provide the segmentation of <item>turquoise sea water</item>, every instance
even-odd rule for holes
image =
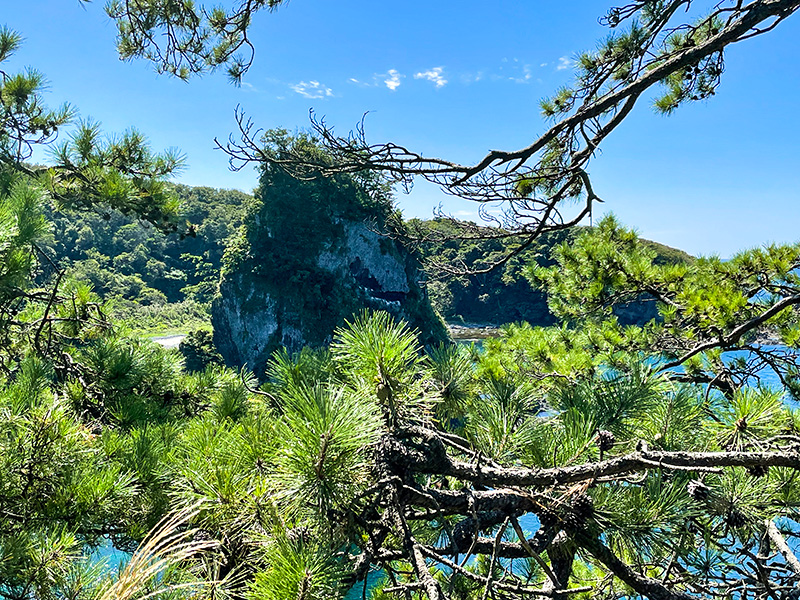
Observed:
[[[747,385],[754,386],[760,385],[767,388],[774,389],[781,389],[782,385],[780,379],[774,371],[768,368],[763,368],[756,373],[757,377],[752,377],[748,380]],[[734,361],[741,358],[748,358],[750,352],[746,351],[733,351],[725,354],[723,358],[726,364],[730,364]],[[764,345],[760,347],[766,351],[777,351],[786,352],[790,354],[797,355],[798,350],[792,350],[785,346],[779,345]],[[785,401],[793,406],[797,403],[786,394]],[[683,369],[676,369],[676,372],[681,372]]]
[[[100,545],[96,548],[88,555],[88,559],[93,562],[102,562],[109,573],[117,573],[123,568],[130,558],[132,554],[120,550],[114,547],[110,539],[106,539],[104,543]]]

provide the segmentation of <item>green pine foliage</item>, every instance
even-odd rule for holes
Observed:
[[[550,309],[570,327],[580,331],[571,337],[570,354],[600,356],[604,359],[591,365],[616,364],[615,354],[621,351],[659,352],[663,370],[682,365],[686,370],[685,380],[714,384],[731,392],[765,369],[779,374],[782,384],[793,390],[796,370],[794,352],[763,344],[765,338],[790,348],[794,346],[798,330],[797,310],[800,258],[800,246],[768,246],[743,252],[726,262],[714,257],[699,259],[690,264],[658,264],[652,251],[632,232],[621,227],[613,217],[608,217],[570,245],[562,244],[555,252],[556,264],[550,267],[531,266],[527,274],[535,284],[547,287]],[[614,306],[647,296],[657,308],[657,316],[640,327],[623,327],[614,314]],[[525,361],[540,363],[547,360],[547,349],[541,346],[538,355],[532,352],[522,350]],[[510,336],[538,337],[543,334],[522,330],[510,330]],[[566,368],[581,368],[578,364]]]
[[[207,411],[213,403],[226,404],[224,379],[239,381],[238,374],[186,375],[178,357],[150,343],[128,337],[109,320],[109,305],[60,266],[51,246],[51,207],[95,208],[102,214],[113,210],[134,215],[167,232],[175,228],[176,199],[164,180],[181,163],[177,155],[151,153],[142,136],[132,131],[112,140],[103,138],[96,124],[81,124],[54,153],[52,166],[32,166],[26,163],[35,145],[49,142],[74,113],[67,107],[49,112],[42,98],[45,80],[33,70],[14,75],[0,70],[0,391],[0,597],[8,599],[58,598],[95,599],[107,591],[116,571],[90,555],[113,541],[119,548],[132,549],[173,505],[165,485],[170,475],[166,467],[178,434],[175,423]],[[5,61],[19,46],[19,36],[5,28],[0,33],[0,61]]]
[[[0,300],[7,302],[20,295],[29,284],[29,276],[36,260],[33,250],[33,244],[40,239],[46,230],[46,223],[42,209],[41,193],[20,178],[13,178],[17,180],[4,191],[0,191]]]
[[[249,374],[215,367],[187,375],[168,351],[108,333],[67,350],[81,375],[62,377],[57,360],[27,358],[2,392],[5,413],[3,498],[14,498],[4,517],[11,533],[0,540],[11,582],[0,592],[10,599],[23,585],[46,597],[78,577],[89,591],[102,585],[109,572],[92,570],[82,556],[90,546],[110,536],[118,547],[131,549],[167,511],[200,505],[191,523],[219,546],[200,563],[186,559],[172,567],[159,586],[201,578],[235,598],[340,597],[362,576],[355,565],[380,535],[382,550],[399,558],[378,561],[390,578],[380,585],[388,589],[416,579],[414,567],[402,559],[410,539],[429,548],[455,543],[459,521],[471,512],[440,517],[435,510],[411,525],[376,530],[370,525],[391,517],[395,481],[422,494],[404,499],[412,506],[428,494],[440,495],[457,485],[466,495],[493,493],[448,467],[465,456],[514,469],[590,466],[632,455],[644,441],[652,451],[713,452],[768,450],[776,437],[796,435],[792,410],[773,391],[743,388],[730,396],[676,381],[669,373],[658,374],[631,356],[613,369],[601,364],[565,375],[532,377],[530,371],[492,368],[499,346],[479,355],[463,349],[440,348],[423,357],[415,332],[381,313],[363,314],[339,330],[330,352],[277,353],[269,370],[270,381],[260,391]],[[525,504],[547,526],[560,528],[581,553],[572,572],[572,585],[623,590],[596,554],[597,537],[620,560],[660,578],[673,560],[699,581],[714,581],[718,566],[735,562],[742,542],[762,535],[766,519],[794,519],[800,488],[792,470],[778,467],[674,470],[657,462],[634,475],[603,477],[577,492],[574,483],[526,487]],[[489,571],[510,585],[544,587],[549,575],[539,567],[554,560],[546,552],[525,569],[482,553],[463,573],[433,568],[434,580],[453,597],[480,598]],[[17,526],[11,514],[36,516],[36,528]],[[53,549],[43,578],[41,543]],[[455,444],[445,455],[437,454],[435,438]],[[506,542],[522,547],[515,531],[507,524]],[[432,436],[427,445],[416,441],[418,435]],[[496,490],[513,490],[496,481]],[[497,534],[500,522],[486,527]]]
[[[273,480],[275,500],[283,509],[284,518],[293,522],[298,520],[319,519],[326,523],[330,511],[347,509],[368,480],[369,466],[369,448],[375,444],[380,433],[379,407],[349,389],[317,384],[313,387],[300,386],[287,388],[279,397],[282,407],[275,437],[281,449],[275,458]]]
[[[260,10],[274,11],[283,0],[257,0],[229,8],[221,5],[206,6],[187,0],[164,2],[160,0],[144,0],[133,4],[116,0],[111,0],[105,4],[105,12],[117,25],[117,49],[121,60],[130,60],[137,57],[153,62],[158,73],[166,73],[184,80],[196,75],[222,68],[233,83],[238,84],[253,60],[254,49],[247,35],[253,16]]]
[[[165,230],[176,230],[177,204],[164,179],[181,168],[184,158],[175,151],[153,152],[142,134],[132,129],[119,136],[105,137],[98,124],[90,121],[80,122],[59,146],[52,147],[60,130],[74,120],[77,112],[66,103],[54,111],[46,107],[43,95],[48,83],[44,76],[33,68],[17,73],[8,73],[0,67],[0,190],[4,197],[10,190],[10,183],[23,175],[59,205],[71,207],[101,205],[143,218]],[[0,65],[6,62],[21,48],[22,36],[4,26],[0,30]],[[47,166],[32,166],[26,162],[32,157],[34,146],[51,144],[53,162]]]
[[[249,594],[250,600],[280,600],[286,598],[301,598],[311,600],[325,600],[341,596],[341,587],[337,584],[343,577],[342,565],[335,560],[324,548],[316,547],[311,543],[299,539],[290,541],[284,537],[273,542],[267,552],[266,561],[270,566],[267,570],[257,575]]]
[[[547,260],[508,263],[507,283],[523,274],[544,288],[560,327],[508,326],[483,348],[423,347],[420,332],[382,312],[363,312],[339,324],[329,348],[274,353],[262,386],[249,371],[219,367],[203,336],[192,336],[199,364],[188,370],[181,356],[131,334],[112,317],[112,306],[97,291],[125,299],[183,297],[202,302],[223,247],[164,248],[162,256],[196,266],[191,276],[174,272],[163,291],[137,280],[136,268],[161,269],[146,247],[155,231],[177,229],[175,198],[164,179],[180,162],[176,154],[155,155],[135,131],[109,141],[90,123],[81,124],[54,155],[55,165],[39,168],[24,164],[34,144],[49,141],[71,114],[68,108],[48,112],[40,103],[44,79],[33,71],[16,75],[0,72],[0,580],[2,600],[122,600],[151,597],[248,600],[344,598],[352,590],[373,598],[488,600],[492,598],[793,598],[800,573],[792,542],[800,519],[800,413],[789,400],[799,389],[800,246],[772,246],[743,252],[732,260],[667,261],[610,217],[550,248],[535,247]],[[285,231],[300,225],[328,241],[338,226],[329,209],[393,219],[388,187],[374,174],[332,177],[316,187],[289,180],[275,162],[299,153],[311,171],[337,166],[309,137],[272,132],[261,186],[295,190],[251,209]],[[237,12],[204,11],[189,3],[144,2],[133,13],[113,2],[108,9],[121,23],[122,54],[159,60],[159,47],[135,35],[168,30],[180,55],[160,65],[178,76],[227,64],[237,78],[248,64],[231,57],[248,25],[235,19],[278,4],[258,2]],[[645,2],[610,11],[607,20],[614,29],[634,13],[643,17],[580,58],[579,88],[564,88],[542,106],[550,117],[574,111],[588,90],[630,81],[659,18],[683,3]],[[225,250],[225,265],[241,265],[258,244],[267,246],[276,271],[307,285],[315,302],[324,284],[313,265],[319,251],[287,236],[271,241],[250,222]],[[714,54],[663,81],[667,94],[656,103],[662,111],[714,93],[720,56]],[[541,166],[556,175],[518,179],[522,194],[582,193],[563,173],[570,148],[558,135],[544,149]],[[721,24],[709,17],[665,36],[648,68],[716,37]],[[88,241],[95,235],[125,251],[112,255],[124,276],[112,285],[141,286],[137,292],[92,289],[84,280],[109,257]],[[116,240],[100,227],[75,228],[66,211],[57,216],[49,207],[98,211],[104,222],[132,214],[154,226],[124,223]],[[54,258],[48,215],[84,244],[66,272]],[[646,299],[657,311],[636,326],[622,325],[615,308]],[[117,570],[92,558],[109,545],[133,553],[127,567]],[[239,225],[197,208],[216,241]],[[0,30],[0,63],[19,47],[19,35]],[[296,208],[308,197],[314,201],[300,223]],[[466,244],[474,262],[485,260],[484,249]],[[447,247],[446,260],[459,260],[459,249]]]

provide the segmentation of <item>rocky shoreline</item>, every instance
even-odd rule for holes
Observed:
[[[759,331],[756,335],[754,343],[763,346],[777,346],[783,344],[777,332],[769,331]]]

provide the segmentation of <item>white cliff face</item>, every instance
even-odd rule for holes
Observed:
[[[360,269],[363,277],[377,285],[371,290],[386,293],[407,294],[410,288],[407,274],[396,245],[388,238],[370,229],[362,223],[351,223],[345,227],[345,245],[349,250],[348,254],[353,259],[349,266],[358,279],[356,272]]]
[[[221,293],[214,303],[212,310],[212,322],[220,324],[214,328],[215,345],[219,348],[225,348],[226,361],[240,365],[252,365],[263,354],[279,327],[276,301],[267,295],[260,294],[258,290],[246,276],[239,274],[222,283],[227,293]],[[247,308],[251,306],[258,306],[258,327],[254,326],[254,313]]]
[[[271,353],[281,345],[291,352],[300,350],[304,345],[321,346],[330,342],[334,329],[362,309],[385,310],[423,331],[437,329],[429,341],[440,341],[446,335],[440,320],[435,316],[425,293],[417,284],[421,276],[415,260],[399,242],[380,234],[362,222],[342,221],[343,235],[324,245],[310,269],[315,270],[315,281],[328,282],[319,299],[309,297],[320,292],[301,282],[294,284],[276,280],[275,274],[267,272],[256,273],[263,257],[253,256],[239,267],[236,272],[226,274],[220,284],[220,292],[212,307],[215,345],[228,363],[234,365],[246,365],[260,376]]]
[[[352,277],[364,291],[368,295],[377,300],[400,302],[410,290],[405,264],[395,241],[371,229],[364,223],[344,223],[344,238],[328,249],[320,253],[317,265],[343,279]]]

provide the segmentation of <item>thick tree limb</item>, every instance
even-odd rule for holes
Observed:
[[[452,460],[446,466],[437,461],[435,465],[423,460],[414,466],[420,473],[437,473],[471,481],[486,486],[500,487],[509,486],[534,487],[546,487],[594,480],[598,478],[644,471],[653,468],[685,470],[689,468],[707,469],[712,468],[759,466],[776,466],[800,468],[800,453],[795,448],[768,452],[708,452],[652,451],[636,452],[607,460],[568,467],[532,469],[502,468],[476,465]]]

